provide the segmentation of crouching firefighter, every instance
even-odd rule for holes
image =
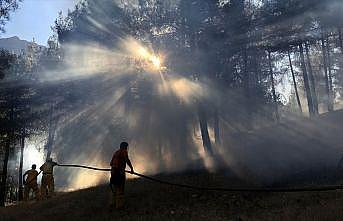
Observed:
[[[55,162],[51,160],[53,159],[49,158],[48,158],[44,164],[40,167],[40,169],[43,173],[42,179],[41,182],[41,197],[42,199],[51,197],[54,193],[54,184],[53,167],[59,165]]]
[[[32,190],[35,194],[35,199],[38,200],[39,200],[39,190],[37,180],[37,178],[39,174],[36,169],[36,165],[34,164],[33,164],[30,170],[26,171],[23,176],[24,184],[24,201],[28,201],[30,192]],[[26,178],[25,180],[25,176],[27,176]]]
[[[116,209],[119,209],[123,207],[124,203],[124,190],[126,177],[125,174],[126,163],[131,169],[131,173],[135,172],[134,171],[133,167],[129,159],[128,154],[128,143],[123,141],[120,145],[120,149],[115,152],[110,163],[111,169],[111,173],[110,184],[112,192],[111,203],[110,202],[111,209],[115,206]]]

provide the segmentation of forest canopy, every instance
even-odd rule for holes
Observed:
[[[66,14],[60,13],[52,27],[54,33],[49,39],[47,47],[40,47],[33,42],[25,53],[17,56],[1,50],[0,89],[0,142],[3,154],[2,199],[6,183],[8,162],[23,151],[26,141],[36,137],[44,137],[44,149],[46,157],[54,156],[60,161],[71,161],[86,162],[103,165],[104,158],[112,152],[113,145],[124,139],[133,143],[135,160],[142,162],[138,169],[153,171],[177,170],[189,167],[190,163],[200,158],[205,166],[212,164],[218,153],[230,147],[229,139],[235,139],[233,135],[277,124],[287,119],[309,117],[311,121],[321,114],[342,108],[343,64],[343,3],[339,0],[148,0],[116,0],[82,0]],[[9,16],[8,11],[1,10],[0,30]],[[17,9],[19,3],[14,0],[7,10]],[[80,150],[87,154],[80,156]],[[0,1],[1,6],[8,1]],[[68,177],[76,176],[71,172]],[[99,180],[96,176],[94,182]]]

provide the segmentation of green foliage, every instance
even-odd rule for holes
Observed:
[[[0,0],[0,32],[4,32],[5,31],[4,27],[7,21],[9,21],[10,17],[10,14],[14,11],[18,9],[19,5],[19,3],[23,1],[24,0]]]
[[[1,49],[0,52],[0,80],[4,78],[6,73],[9,69],[11,67],[11,63],[16,59],[15,55],[12,54],[5,50]]]

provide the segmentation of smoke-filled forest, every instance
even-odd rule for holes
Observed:
[[[193,181],[204,174],[222,174],[224,182],[237,187],[274,187],[339,184],[343,148],[342,128],[343,118],[343,2],[339,0],[97,0],[81,0],[66,13],[60,12],[51,26],[52,33],[45,47],[31,41],[25,50],[17,54],[2,48],[0,52],[0,167],[1,180],[0,202],[2,206],[22,200],[23,173],[32,166],[25,163],[29,157],[39,166],[49,157],[61,164],[76,164],[108,168],[113,153],[122,141],[129,142],[128,153],[136,172],[152,176],[159,175],[168,179],[168,174],[186,174],[191,171]],[[55,190],[65,192],[106,184],[111,174],[94,171],[57,167],[55,171]],[[26,0],[0,0],[0,29],[4,32],[11,16]],[[28,24],[31,28],[35,32],[35,24]],[[217,185],[208,181],[210,186]]]

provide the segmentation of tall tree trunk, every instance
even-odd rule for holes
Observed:
[[[303,73],[303,77],[305,89],[307,99],[308,103],[309,113],[310,117],[312,117],[315,115],[313,107],[313,101],[312,99],[310,87],[308,77],[305,61],[304,54],[303,46],[301,43],[299,46],[301,60],[301,64]]]
[[[275,87],[274,76],[272,66],[271,56],[271,52],[268,51],[269,68],[271,82],[272,84],[272,90],[273,100],[274,112],[276,120],[279,121],[279,116],[277,103],[277,99]]]
[[[59,117],[56,117],[56,119],[53,119],[54,105],[52,105],[50,110],[49,131],[48,138],[46,146],[47,153],[46,158],[47,159],[51,157],[52,149],[53,149],[54,139],[57,127],[58,121],[59,121]]]
[[[221,143],[220,134],[220,130],[219,119],[218,110],[216,107],[214,114],[214,132],[215,140],[215,144],[218,145]]]
[[[20,156],[19,173],[19,191],[18,198],[19,196],[19,201],[23,200],[23,155],[25,143],[25,134],[23,134],[20,141]]]
[[[199,121],[201,133],[203,144],[203,145],[205,152],[211,155],[213,154],[211,142],[208,131],[208,126],[206,113],[202,105],[199,105],[198,112]]]
[[[326,52],[324,37],[322,35],[321,42],[322,47],[323,65],[325,81],[325,85],[327,96],[327,105],[328,111],[332,111],[333,109],[333,105],[330,86],[329,84],[328,73],[327,57]]]
[[[302,113],[302,108],[300,99],[298,91],[297,84],[294,71],[291,58],[289,49],[288,51],[288,55],[289,63],[291,71],[293,82],[294,87],[297,101],[298,106],[301,113]]]
[[[343,39],[342,32],[341,28],[338,28],[339,39],[339,43],[341,50],[342,55],[343,53]]]
[[[305,43],[305,48],[307,60],[308,67],[309,71],[308,74],[310,82],[310,88],[313,101],[313,106],[314,112],[317,116],[319,114],[318,105],[318,100],[316,90],[316,86],[314,77],[313,72],[312,66],[309,53],[309,47],[307,43]]]
[[[327,38],[327,44],[326,46],[327,54],[328,76],[328,82],[330,90],[330,95],[331,99],[330,100],[330,104],[332,107],[332,112],[334,109],[334,98],[335,100],[334,92],[332,76],[331,60],[330,51],[330,45],[329,38]]]
[[[7,138],[5,146],[5,154],[3,164],[3,169],[1,178],[0,195],[0,206],[3,207],[5,206],[6,197],[6,193],[7,179],[8,163],[10,151],[11,138],[7,137]]]
[[[8,163],[10,151],[11,144],[13,140],[12,140],[14,137],[14,130],[13,128],[9,128],[7,134],[5,148],[5,154],[3,164],[3,169],[1,178],[0,193],[0,206],[3,207],[5,206],[6,197],[7,177],[8,168]],[[14,109],[13,104],[11,104],[10,119],[9,119],[11,127],[12,127],[14,118]]]
[[[246,116],[246,124],[245,122],[246,128],[250,130],[253,126],[252,125],[252,119],[251,100],[250,81],[250,75],[248,65],[248,54],[246,47],[242,48],[243,52],[243,60],[244,64],[243,69],[243,83],[245,98],[245,102]]]
[[[46,145],[47,155],[46,154],[46,159],[49,159],[51,155],[52,149],[53,135],[54,133],[53,126],[54,128],[53,123],[53,108],[54,110],[53,104],[51,104],[49,116],[49,124],[48,137]]]

